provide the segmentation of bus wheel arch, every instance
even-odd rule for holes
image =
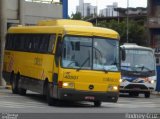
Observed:
[[[19,71],[18,71],[16,75],[16,79],[18,83],[17,85],[18,87],[18,93],[21,95],[26,95],[26,92],[27,90],[21,87],[20,84],[21,75]]]
[[[14,94],[18,94],[18,81],[13,71],[11,74],[11,78],[12,92]]]

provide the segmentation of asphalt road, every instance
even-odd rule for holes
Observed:
[[[148,99],[144,98],[143,94],[138,97],[130,97],[127,95],[120,95],[120,97],[117,103],[102,103],[102,107],[95,107],[94,108],[93,103],[84,102],[74,103],[64,103],[63,101],[63,104],[58,106],[48,106],[45,100],[41,95],[31,92],[27,92],[27,96],[22,96],[15,94],[11,94],[11,90],[5,89],[0,89],[0,112],[3,113],[37,113],[41,115],[40,117],[43,117],[46,113],[53,114],[53,113],[56,115],[60,113],[69,114],[72,114],[70,115],[72,118],[74,113],[76,118],[77,115],[75,114],[79,114],[81,118],[82,117],[86,114],[95,115],[94,118],[95,116],[100,114],[102,115],[107,113],[110,117],[110,113],[119,113],[123,114],[122,117],[125,114],[130,113],[160,113],[160,95],[153,95]]]

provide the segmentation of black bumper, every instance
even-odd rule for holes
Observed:
[[[131,92],[142,93],[151,92],[151,90],[146,90],[148,89],[144,90],[140,90],[128,89],[120,89],[120,93],[133,93]]]
[[[65,100],[80,101],[95,101],[110,102],[117,102],[119,96],[119,92],[92,92],[82,91],[78,91],[70,89],[59,89],[58,92],[58,99]]]

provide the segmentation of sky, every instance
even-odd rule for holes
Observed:
[[[114,1],[115,2],[119,3],[118,4],[118,7],[125,7],[126,9],[127,5],[127,0],[84,0],[85,3],[92,3],[90,4],[95,6],[98,5],[98,10],[105,8],[106,8],[107,5],[112,5]],[[129,0],[129,7],[147,7],[147,0]],[[79,0],[68,0],[69,4],[69,15],[71,15],[71,14],[76,12],[76,6],[79,5]]]
[[[91,5],[98,6],[98,11],[101,9],[106,8],[107,5],[112,5],[114,1],[115,2],[119,3],[118,4],[118,7],[122,7],[126,8],[127,6],[127,0],[84,0],[84,3],[91,3]],[[129,0],[129,7],[147,7],[147,0]],[[70,16],[71,14],[76,12],[76,6],[79,5],[79,0],[68,0],[68,7],[69,11],[68,12]]]
[[[114,1],[115,2],[119,3],[118,4],[118,7],[122,7],[126,8],[127,6],[127,0],[84,0],[84,3],[91,3],[91,5],[98,6],[98,11],[101,9],[106,8],[107,5],[112,5]],[[128,0],[129,2],[129,7],[147,7],[147,0]],[[69,3],[68,7],[69,11],[68,12],[70,16],[71,14],[76,12],[76,6],[79,5],[79,0],[68,0],[68,5]],[[54,0],[55,2],[59,2],[61,0]],[[52,1],[50,0],[45,0],[48,1]]]

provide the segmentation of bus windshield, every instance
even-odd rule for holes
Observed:
[[[91,37],[82,37],[70,36],[66,36],[65,38],[64,36],[63,46],[62,65],[62,67],[66,68],[81,69],[95,70],[114,71],[119,71],[119,41],[105,38]]]
[[[151,71],[155,70],[155,61],[153,52],[148,50],[141,50],[126,49],[126,58],[124,62],[123,60],[121,64],[121,68],[122,70],[131,71],[137,71],[144,72]]]

